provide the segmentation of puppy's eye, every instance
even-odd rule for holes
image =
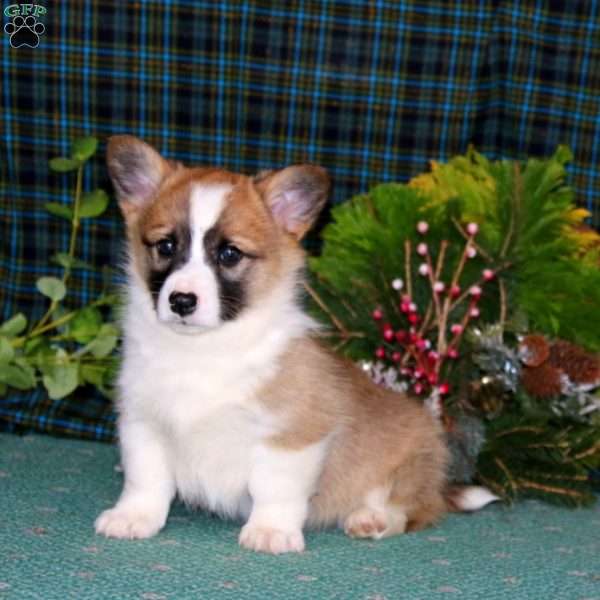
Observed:
[[[240,262],[243,257],[243,253],[235,246],[230,244],[225,244],[220,247],[218,253],[218,261],[220,265],[226,268],[232,267],[236,265]]]
[[[170,238],[164,238],[159,240],[155,245],[158,255],[163,258],[170,258],[174,255],[175,251],[175,241]]]

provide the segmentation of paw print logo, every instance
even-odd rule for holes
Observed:
[[[15,17],[4,26],[4,30],[10,37],[10,47],[17,48],[24,46],[35,48],[39,45],[39,36],[43,34],[45,30],[45,26],[32,15],[25,17],[20,16]]]

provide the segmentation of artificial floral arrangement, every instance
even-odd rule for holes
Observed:
[[[86,163],[96,152],[98,141],[90,136],[73,141],[71,156],[53,158],[48,165],[57,173],[77,172],[74,195],[71,206],[53,201],[46,203],[45,208],[50,214],[69,222],[71,227],[68,249],[51,257],[52,262],[62,267],[62,277],[40,277],[36,283],[37,290],[49,299],[47,311],[36,321],[30,323],[26,315],[18,313],[0,325],[0,396],[5,395],[10,388],[24,391],[43,385],[51,399],[58,400],[70,395],[77,387],[90,384],[107,396],[112,394],[111,385],[117,365],[117,359],[113,352],[118,343],[119,331],[112,319],[112,308],[117,302],[117,296],[108,292],[110,279],[106,272],[103,292],[87,306],[68,306],[68,287],[72,272],[77,269],[95,269],[75,256],[81,220],[100,216],[106,209],[109,201],[107,193],[100,189],[83,193],[83,173]]]
[[[325,228],[323,254],[310,260],[312,279],[306,287],[313,301],[314,314],[331,326],[324,334],[335,349],[360,362],[373,379],[383,385],[419,396],[444,423],[453,453],[452,477],[456,482],[480,481],[505,500],[528,496],[571,505],[585,505],[595,501],[594,484],[588,473],[600,463],[600,235],[582,225],[587,212],[574,206],[572,190],[565,186],[565,164],[572,156],[561,146],[549,160],[489,161],[472,149],[444,164],[433,163],[431,172],[414,178],[407,185],[384,184],[333,209],[333,222]]]

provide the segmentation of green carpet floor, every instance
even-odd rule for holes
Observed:
[[[312,532],[307,535],[308,550],[303,555],[265,556],[240,549],[236,542],[239,525],[175,507],[164,530],[154,539],[134,542],[103,539],[94,535],[92,524],[98,512],[112,504],[120,490],[121,476],[115,469],[119,457],[112,446],[37,436],[19,437],[0,434],[0,599],[27,599],[104,598],[154,600],[195,598],[294,599],[464,599],[600,600],[600,508],[573,511],[554,508],[535,502],[522,503],[513,508],[496,505],[472,515],[452,515],[435,529],[378,542],[352,541],[338,531]]]

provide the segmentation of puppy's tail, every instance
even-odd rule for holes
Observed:
[[[468,486],[452,485],[447,488],[445,496],[448,509],[451,512],[470,512],[478,510],[490,503],[501,499],[486,488],[481,486]]]

